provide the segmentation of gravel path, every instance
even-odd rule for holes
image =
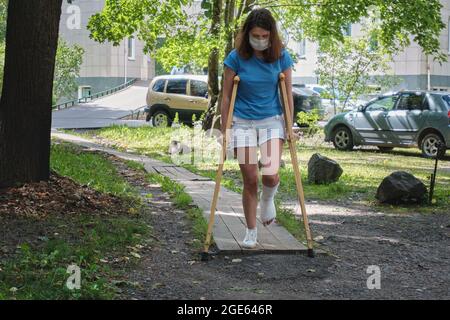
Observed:
[[[138,183],[135,176],[124,176],[144,194],[152,193],[153,197],[145,200],[149,206],[148,222],[154,227],[154,236],[159,239],[156,246],[144,255],[140,265],[128,272],[129,281],[136,284],[132,289],[124,289],[122,299],[413,299],[450,299],[450,214],[423,215],[415,214],[389,215],[359,207],[318,202],[308,204],[312,232],[318,243],[331,254],[310,259],[303,255],[273,255],[219,256],[208,262],[200,262],[198,252],[192,246],[191,226],[184,211],[175,208],[166,194],[158,186]],[[367,268],[372,265],[379,266],[381,273],[381,289],[367,289]],[[120,161],[115,161],[121,170],[125,170]]]

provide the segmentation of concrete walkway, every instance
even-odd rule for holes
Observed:
[[[275,223],[268,227],[264,227],[259,217],[257,222],[258,234],[258,245],[256,249],[249,250],[242,247],[242,241],[245,235],[245,220],[242,203],[241,195],[222,187],[220,193],[216,210],[216,217],[213,232],[214,240],[219,251],[225,253],[307,253],[307,248],[297,240],[286,230],[281,226]],[[175,165],[155,160],[145,156],[134,154],[121,152],[95,143],[90,140],[52,130],[52,137],[73,143],[90,149],[102,151],[124,159],[136,161],[143,164],[147,172],[160,174],[180,183],[185,187],[185,191],[192,197],[194,203],[203,210],[205,219],[209,219],[211,204],[215,182],[208,178],[194,174],[186,169]]]
[[[85,128],[97,128],[106,127],[115,124],[126,124],[130,126],[136,126],[149,125],[145,121],[135,120],[118,120],[121,118],[128,115],[133,111],[146,105],[146,98],[149,81],[138,81],[129,87],[112,95],[66,109],[53,111],[52,116],[52,128],[62,128],[66,129]]]

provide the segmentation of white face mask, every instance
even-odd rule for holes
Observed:
[[[261,51],[266,50],[269,46],[269,39],[264,39],[260,40],[256,38],[251,35],[249,35],[249,42],[253,49],[256,50]]]

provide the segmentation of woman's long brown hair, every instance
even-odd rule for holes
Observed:
[[[284,46],[280,38],[275,20],[269,10],[265,8],[259,8],[251,11],[241,28],[236,39],[236,49],[243,59],[250,59],[253,55],[254,51],[249,42],[249,32],[255,27],[259,27],[270,32],[269,41],[269,47],[263,51],[263,55],[265,62],[271,63],[280,58],[282,50]]]

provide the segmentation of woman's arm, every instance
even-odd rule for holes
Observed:
[[[224,71],[223,92],[221,106],[221,130],[223,134],[225,134],[226,124],[228,119],[228,115],[230,104],[232,93],[233,86],[234,82],[234,78],[236,74],[231,68],[227,67],[225,67]]]

